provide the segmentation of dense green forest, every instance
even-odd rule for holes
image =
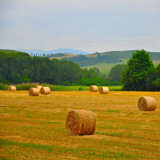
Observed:
[[[9,84],[13,83],[14,84],[26,82],[30,82],[32,83],[34,82],[54,84],[69,85],[73,84],[88,85],[93,84],[102,85],[106,85],[117,84],[119,83],[107,81],[104,77],[103,79],[99,74],[99,70],[95,69],[86,70],[88,69],[82,69],[76,64],[70,61],[66,60],[60,60],[54,59],[50,60],[49,58],[45,57],[32,57],[25,53],[21,52],[14,51],[8,50],[0,50],[0,82],[2,83]]]

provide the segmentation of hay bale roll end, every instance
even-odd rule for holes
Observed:
[[[90,91],[93,92],[97,92],[98,91],[98,87],[95,85],[91,85],[89,88]]]
[[[109,92],[109,88],[107,87],[100,87],[99,91],[101,95],[102,94],[108,94]]]
[[[66,120],[66,126],[65,126],[67,133],[69,136],[84,135],[92,135],[94,132],[96,128],[96,118],[95,114],[91,111],[87,110],[73,110],[69,112]]]
[[[30,88],[29,91],[29,95],[32,96],[39,96],[39,92],[40,93],[38,88]]]
[[[16,91],[16,86],[9,86],[8,89],[8,91]]]
[[[156,110],[157,106],[155,98],[147,96],[142,96],[144,97],[140,97],[138,101],[138,106],[139,110],[144,111],[152,111]]]
[[[42,87],[40,91],[42,95],[43,94],[45,95],[50,94],[51,91],[49,87]]]

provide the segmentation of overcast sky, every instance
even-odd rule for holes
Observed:
[[[144,49],[150,51],[160,51],[160,0],[0,0],[0,49],[41,49],[48,50],[60,48],[71,48],[80,49],[88,52],[103,51],[119,50]]]

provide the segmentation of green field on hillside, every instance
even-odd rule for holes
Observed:
[[[160,61],[153,61],[153,64],[156,66],[160,64]]]
[[[111,68],[118,64],[126,64],[128,60],[126,59],[120,59],[123,61],[120,63],[103,63],[90,66],[81,67],[84,68],[90,69],[95,67],[99,69],[102,74],[107,75],[109,74]]]
[[[90,69],[95,67],[99,69],[102,74],[107,75],[109,74],[110,69],[116,65],[115,63],[104,63],[100,64],[96,64],[96,65],[81,67],[84,68]],[[121,63],[116,63],[119,64],[123,64]]]
[[[102,74],[107,75],[109,74],[111,68],[118,64],[126,64],[128,60],[125,59],[124,58],[122,63],[106,63],[98,64],[89,66],[81,67],[84,68],[90,69],[95,67],[99,69]],[[159,63],[160,65],[160,61],[153,61],[153,63],[156,67]]]

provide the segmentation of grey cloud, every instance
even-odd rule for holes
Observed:
[[[28,0],[24,1],[20,0],[0,0],[3,2],[0,9],[3,14],[0,15],[0,19],[2,23],[0,26],[0,48],[8,47],[9,48],[37,48],[44,47],[40,49],[64,47],[68,48],[72,47],[91,51],[92,50],[98,50],[111,49],[113,46],[113,50],[120,48],[132,48],[132,42],[134,47],[138,47],[142,46],[144,48],[150,46],[151,49],[156,50],[154,49],[160,50],[159,37],[155,39],[155,35],[160,35],[159,29],[160,25],[159,17],[160,17],[160,0],[133,0],[135,1],[127,0],[95,0],[97,1],[89,0]],[[149,39],[145,40],[146,36],[151,38],[152,42]],[[140,40],[136,43],[136,38],[140,38]]]

